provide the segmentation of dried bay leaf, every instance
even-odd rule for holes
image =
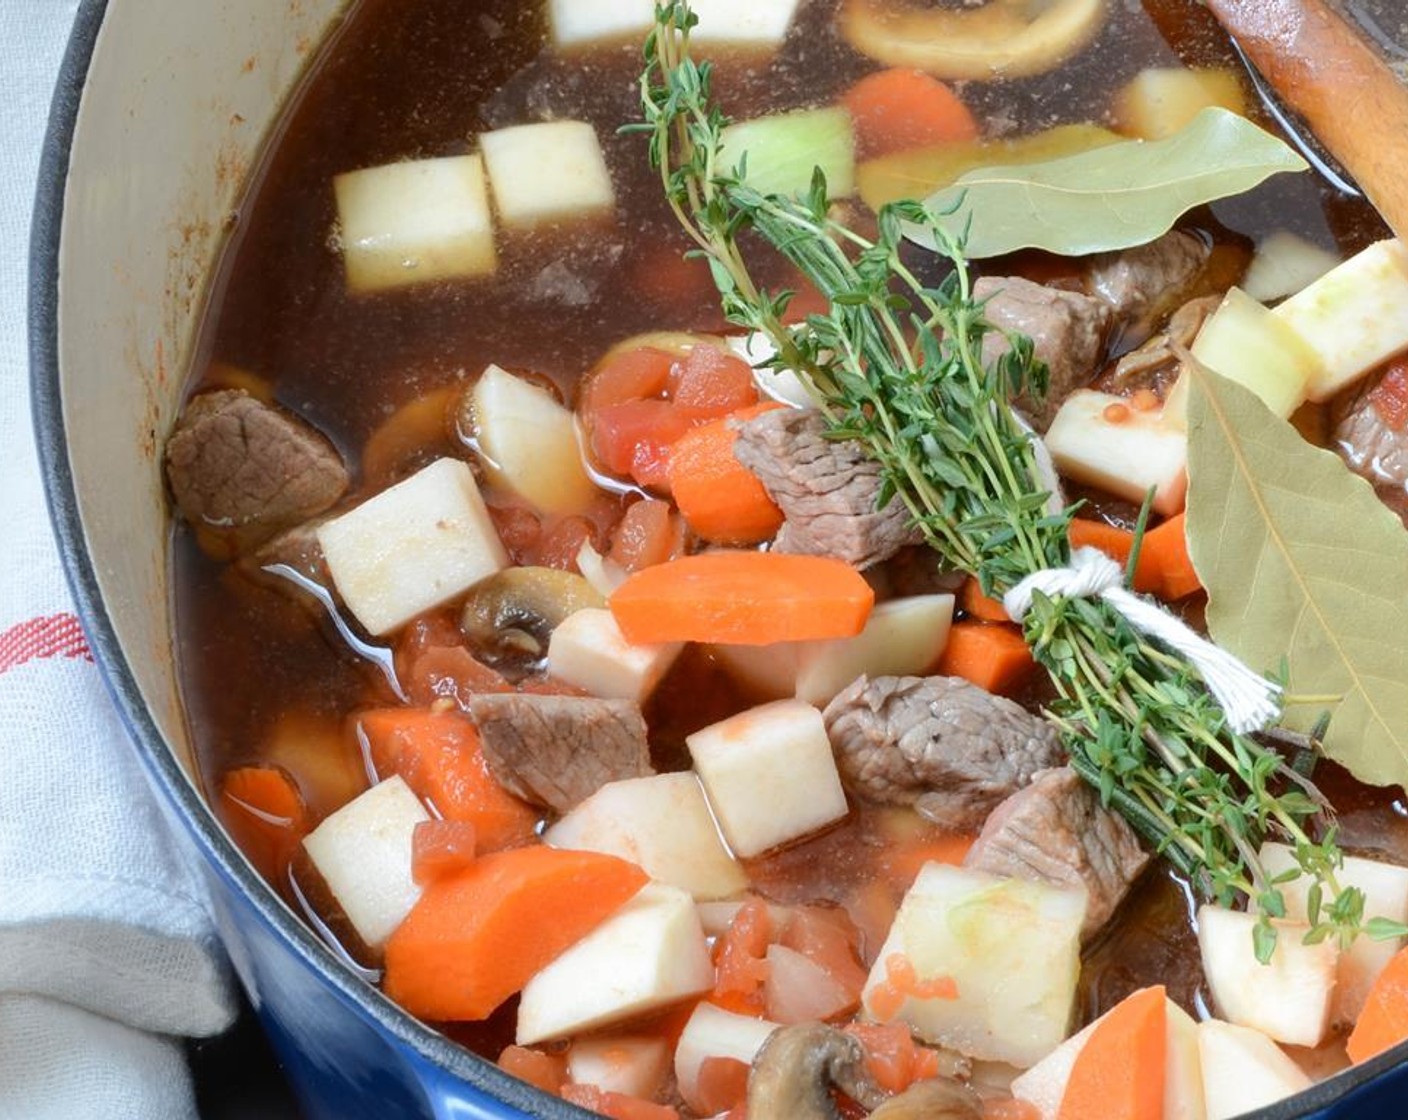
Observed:
[[[925,202],[952,234],[966,237],[965,254],[976,260],[1030,247],[1073,256],[1143,245],[1168,231],[1182,214],[1196,206],[1248,191],[1276,173],[1306,170],[1307,163],[1283,142],[1240,115],[1216,107],[1205,109],[1177,134],[1159,141],[1130,140],[1039,163],[984,168],[966,172],[951,186],[930,196]],[[925,236],[916,228],[909,234],[923,244]]]
[[[1305,731],[1325,709],[1332,715],[1324,750],[1362,781],[1375,785],[1408,784],[1408,532],[1363,479],[1351,473],[1336,454],[1307,444],[1290,424],[1274,416],[1252,392],[1207,370],[1194,369],[1188,408],[1189,491],[1187,529],[1191,558],[1210,596],[1206,619],[1213,639],[1256,669],[1274,671],[1289,666],[1288,694],[1338,697],[1328,702],[1287,706],[1285,725]]]

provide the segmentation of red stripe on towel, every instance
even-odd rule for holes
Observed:
[[[15,625],[0,634],[0,675],[32,660],[58,657],[91,661],[93,657],[77,617],[70,612],[35,618]]]

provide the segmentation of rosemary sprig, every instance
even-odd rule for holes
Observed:
[[[689,33],[696,20],[685,0],[659,4],[655,29],[647,41],[641,87],[645,134],[668,201],[710,267],[728,319],[770,337],[782,363],[802,376],[825,415],[832,438],[859,440],[883,470],[882,504],[897,496],[944,563],[977,576],[984,593],[999,596],[1032,572],[1067,565],[1070,508],[1054,510],[1039,484],[1030,438],[1008,403],[1023,388],[1044,391],[1045,371],[1027,338],[1013,337],[1010,352],[990,369],[982,363],[983,308],[973,297],[962,248],[917,201],[883,207],[873,240],[834,220],[819,170],[805,199],[762,194],[746,185],[746,171],[717,166],[724,116],[711,98],[711,67],[690,57]],[[1310,940],[1399,933],[1363,921],[1363,892],[1338,886],[1335,873],[1342,861],[1328,804],[1311,783],[1253,737],[1235,734],[1189,663],[1140,636],[1103,600],[1038,596],[1024,623],[1028,642],[1060,693],[1047,714],[1061,732],[1073,767],[1165,857],[1192,880],[1201,895],[1227,905],[1245,896],[1258,915],[1256,955],[1269,961],[1277,940],[1273,919],[1286,915],[1281,886],[1302,874],[1313,879]],[[791,329],[782,322],[790,293],[766,291],[755,282],[738,239],[750,229],[783,255],[828,299],[828,310]],[[905,222],[924,227],[953,267],[938,286],[925,285],[899,254]],[[1273,879],[1258,858],[1259,842],[1273,835],[1293,845],[1299,869]]]

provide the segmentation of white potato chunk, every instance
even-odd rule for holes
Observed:
[[[606,161],[592,125],[581,121],[564,120],[513,126],[480,135],[480,142],[497,212],[505,227],[523,229],[549,223],[594,219],[609,215],[615,208],[615,195]]]
[[[647,884],[628,904],[533,977],[523,989],[518,1015],[517,1042],[524,1046],[620,1022],[712,989],[715,971],[692,899],[685,892],[657,884]]]
[[[653,1099],[663,1084],[670,1067],[671,1057],[666,1039],[660,1037],[643,1035],[604,1035],[575,1040],[567,1053],[568,1076],[572,1082],[596,1086],[604,1091],[620,1093],[647,1100]]]
[[[1373,983],[1405,942],[1401,937],[1377,940],[1361,935],[1339,958],[1336,983],[1331,1009],[1331,1024],[1341,1025],[1357,1021]],[[1408,868],[1359,857],[1346,857],[1336,876],[1341,887],[1356,887],[1364,893],[1364,919],[1382,918],[1401,923],[1408,922]],[[1311,880],[1303,876],[1280,885],[1289,920],[1308,922],[1308,905]],[[1269,841],[1261,848],[1261,859],[1269,875],[1275,877],[1297,866],[1292,848]]]
[[[608,608],[587,608],[568,616],[553,631],[549,640],[548,669],[550,675],[564,682],[575,685],[598,697],[643,702],[656,686],[683,649],[683,643],[630,644],[621,632]]]
[[[1164,139],[1183,129],[1205,108],[1220,107],[1241,115],[1246,113],[1245,94],[1239,76],[1230,69],[1170,67],[1142,69],[1116,96],[1114,110],[1117,127],[1126,134],[1148,140]]]
[[[1166,421],[1161,410],[1141,411],[1131,406],[1124,398],[1086,389],[1073,391],[1061,405],[1044,439],[1058,469],[1073,480],[1094,486],[1139,505],[1151,487],[1155,490],[1153,510],[1168,517],[1183,509],[1187,486],[1187,457],[1186,434],[1180,425]]]
[[[445,457],[318,528],[317,537],[338,593],[359,622],[372,634],[385,635],[421,613],[446,602],[507,565],[508,558],[467,463]]]
[[[1219,1013],[1233,1024],[1253,1028],[1282,1043],[1312,1047],[1320,1042],[1328,1025],[1331,999],[1336,977],[1338,950],[1330,939],[1312,946],[1302,943],[1308,926],[1290,922],[1278,923],[1277,946],[1269,964],[1257,962],[1252,935],[1257,921],[1255,915],[1206,904],[1198,911],[1198,938],[1205,976]]]
[[[693,1107],[698,1108],[698,1080],[701,1067],[707,1058],[728,1058],[750,1065],[760,1049],[779,1024],[767,1020],[735,1014],[706,1002],[700,1002],[688,1020],[676,1047],[674,1066],[678,1085],[685,1102]]]
[[[709,646],[710,653],[737,683],[744,686],[753,699],[776,700],[792,697],[796,694],[799,650],[804,643],[794,642],[779,642],[762,645],[744,645],[716,644]]]
[[[690,735],[686,741],[712,810],[732,850],[746,859],[811,833],[845,816],[848,809],[824,724],[818,710],[802,701],[784,700],[748,710]]]
[[[543,841],[556,848],[594,851],[618,856],[640,866],[651,879],[689,892],[696,900],[722,899],[747,889],[748,877],[721,840],[696,774],[683,772],[609,782],[546,830]]]
[[[395,776],[377,784],[323,820],[302,842],[308,856],[361,939],[371,948],[380,948],[412,909],[422,892],[412,877],[412,834],[416,824],[429,819],[429,813],[401,777]]]
[[[1203,325],[1191,350],[1194,357],[1208,368],[1256,393],[1272,413],[1285,420],[1305,401],[1308,386],[1318,372],[1318,357],[1298,334],[1281,319],[1240,289],[1233,288]]]
[[[1048,884],[999,877],[964,868],[928,862],[905,897],[868,978],[863,995],[863,1009],[870,1018],[883,1022],[904,1022],[922,1039],[981,1060],[1002,1061],[1025,1070],[1056,1048],[1065,1038],[1073,1010],[1079,967],[1080,933],[1088,900],[1084,889],[1059,889]],[[910,994],[890,981],[891,966],[908,962],[920,984],[952,980],[958,993]]]
[[[1273,312],[1298,332],[1319,358],[1319,371],[1309,387],[1309,399],[1322,402],[1408,346],[1408,248],[1395,238],[1373,244],[1279,305]]]
[[[554,47],[564,49],[626,42],[641,43],[654,23],[654,0],[548,0],[548,15]]]
[[[747,900],[742,899],[706,901],[699,902],[696,906],[706,937],[718,937],[724,935]],[[766,904],[769,920],[774,930],[781,930],[791,918],[793,911],[788,907],[775,904]]]
[[[371,292],[435,280],[474,277],[493,273],[497,266],[492,219],[481,156],[467,155],[396,163],[337,175],[333,181],[348,287],[355,292]]]
[[[1258,246],[1241,284],[1243,290],[1252,298],[1264,303],[1271,303],[1300,291],[1319,279],[1342,262],[1338,255],[1288,231],[1278,230],[1265,237]]]
[[[545,513],[580,514],[598,493],[583,465],[573,414],[546,389],[491,364],[485,369],[471,391],[470,400],[475,439],[491,476]]]
[[[692,40],[701,43],[725,43],[746,47],[776,49],[784,40],[800,0],[692,0],[690,7],[700,19],[698,25],[691,33]]]
[[[895,599],[875,606],[861,633],[849,638],[800,643],[797,656],[796,697],[822,708],[836,695],[860,676],[922,675],[936,663],[947,642],[954,609],[954,597],[946,593]]]
[[[1197,1032],[1207,1120],[1230,1120],[1274,1103],[1310,1087],[1310,1078],[1267,1036],[1255,1030],[1216,1020],[1207,1020],[1197,1025]]]

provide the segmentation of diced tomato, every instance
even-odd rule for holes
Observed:
[[[1378,383],[1369,393],[1369,398],[1375,411],[1386,426],[1395,432],[1402,431],[1408,422],[1408,358],[1399,358],[1389,364]]]
[[[627,571],[633,572],[684,554],[685,528],[682,519],[675,515],[667,502],[647,498],[629,506],[614,531],[609,558]]]
[[[713,410],[721,415],[758,402],[758,396],[751,367],[744,361],[714,346],[700,343],[693,348],[685,362],[677,364],[672,371],[667,390],[672,401],[683,407]]]
[[[749,1066],[738,1059],[714,1056],[704,1059],[699,1069],[694,1099],[691,1104],[702,1116],[713,1116],[746,1104]]]
[[[825,296],[807,280],[799,275],[791,282],[794,293],[783,316],[783,322],[789,325],[804,322],[809,314],[825,314],[829,309],[829,303]]]
[[[589,1109],[613,1120],[678,1120],[678,1113],[674,1108],[615,1092],[601,1090],[598,1086],[567,1083],[559,1090],[562,1098],[581,1107]]]
[[[715,948],[716,984],[709,1000],[736,1013],[760,1015],[764,1006],[763,988],[768,974],[766,952],[772,936],[771,921],[767,905],[757,899],[750,899],[741,906]]]
[[[530,554],[534,565],[572,572],[578,571],[576,559],[583,543],[590,541],[595,547],[597,540],[595,526],[585,516],[571,515],[555,519],[545,526]]]
[[[612,474],[632,477],[642,485],[659,487],[665,484],[669,445],[690,429],[713,418],[711,412],[680,407],[668,401],[649,399],[614,404],[601,409],[596,415],[591,434],[592,452]]]
[[[560,1055],[550,1055],[540,1051],[511,1044],[500,1054],[498,1065],[509,1074],[554,1095],[558,1093],[567,1081],[567,1068],[565,1058]]]
[[[417,823],[412,834],[412,876],[416,883],[422,885],[464,869],[474,860],[476,853],[476,831],[472,822],[432,819]]]
[[[823,969],[857,1001],[868,976],[857,960],[856,948],[859,940],[859,932],[844,911],[823,909],[818,907],[801,907],[796,909],[789,920],[781,938],[781,944],[802,954]]]
[[[539,518],[533,511],[521,506],[488,506],[489,514],[500,539],[514,564],[523,564],[527,563],[542,534],[542,526]]]
[[[875,1024],[852,1023],[845,1026],[845,1030],[859,1040],[865,1052],[866,1068],[881,1087],[892,1094],[902,1092],[915,1082],[937,1076],[939,1072],[938,1054],[934,1051],[916,1044],[908,1029],[902,1024],[881,1025]]]
[[[582,387],[579,408],[582,413],[592,415],[604,407],[629,401],[658,397],[664,394],[677,356],[668,351],[650,347],[642,347],[615,355],[589,375]]]
[[[475,694],[508,692],[513,689],[499,673],[480,662],[462,645],[432,646],[419,654],[400,678],[410,700],[417,705],[428,706],[441,699],[453,700],[461,710],[467,710],[470,698]]]

